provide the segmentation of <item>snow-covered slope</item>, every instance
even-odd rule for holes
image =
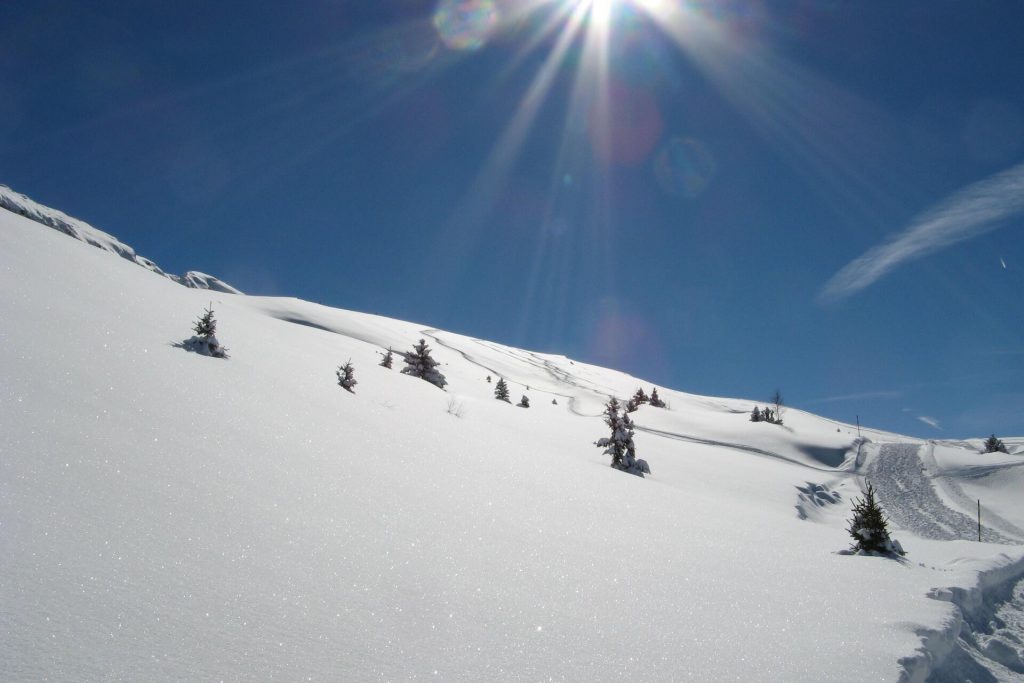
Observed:
[[[952,481],[964,462],[1021,473],[1014,456],[980,457],[881,432],[864,431],[794,409],[785,413],[785,426],[748,422],[751,401],[690,395],[658,387],[670,409],[643,407],[636,413],[638,453],[654,471],[645,479],[614,471],[593,442],[606,434],[599,414],[609,394],[627,397],[644,382],[618,372],[394,320],[282,298],[214,296],[213,305],[229,360],[202,357],[179,348],[211,294],[185,289],[9,212],[0,212],[0,652],[0,680],[678,680],[807,681],[924,680],[928,674],[1018,676],[992,658],[1018,642],[995,633],[973,637],[989,650],[958,647],[957,637],[979,633],[1024,570],[1022,506],[998,481],[962,475],[962,501],[934,483],[940,475]],[[865,477],[885,473],[911,488],[896,504],[907,561],[837,555],[848,543],[844,521]],[[447,392],[407,375],[377,365],[384,349],[406,350],[426,338],[448,379]],[[975,495],[1000,501],[990,543],[963,540],[957,529],[931,534]],[[494,400],[487,375],[508,381],[514,402],[526,393],[534,407],[523,409]],[[351,358],[358,382],[354,396],[337,386],[334,370]]]
[[[154,262],[136,253],[133,248],[121,242],[114,237],[80,220],[38,203],[24,195],[16,192],[4,185],[0,185],[0,208],[27,218],[40,224],[48,226],[78,240],[112,253],[187,287],[199,289],[206,289],[224,293],[241,294],[239,290],[213,276],[191,270],[180,276],[166,273]]]

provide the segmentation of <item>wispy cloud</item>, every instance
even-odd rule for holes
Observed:
[[[903,391],[889,390],[887,391],[877,391],[847,394],[825,397],[805,402],[805,405],[812,405],[848,401],[875,399],[882,399],[899,398],[903,396]]]
[[[921,258],[937,250],[980,235],[995,229],[1000,221],[1024,209],[1024,163],[962,189],[914,219],[909,227],[876,246],[838,271],[826,284],[817,297],[820,303],[834,303],[861,291],[903,263]]]
[[[940,422],[936,419],[928,416],[917,416],[918,420],[936,429],[941,430]]]

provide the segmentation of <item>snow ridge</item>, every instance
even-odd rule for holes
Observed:
[[[67,215],[62,212],[38,203],[26,196],[0,184],[0,207],[40,224],[50,227],[73,238],[117,255],[140,266],[189,288],[210,290],[223,293],[242,294],[241,291],[213,276],[195,271],[189,271],[180,276],[164,272],[155,262],[136,253],[134,249],[111,235],[92,226],[85,222]]]

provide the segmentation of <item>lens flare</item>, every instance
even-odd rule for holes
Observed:
[[[717,167],[713,156],[706,146],[695,139],[675,138],[664,147],[655,160],[655,174],[658,182],[664,191],[671,195],[694,199],[704,192],[714,179],[717,171]]]
[[[451,49],[468,51],[477,50],[485,44],[494,32],[500,22],[500,14],[494,0],[441,0],[433,16],[433,23],[442,41]]]

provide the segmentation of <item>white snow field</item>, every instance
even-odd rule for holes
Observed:
[[[658,387],[670,409],[643,407],[635,414],[637,453],[654,471],[644,479],[614,470],[593,442],[607,433],[599,414],[610,393],[623,398],[652,383],[557,356],[533,353],[413,324],[284,298],[261,298],[190,289],[12,213],[0,209],[0,681],[364,681],[368,680],[773,681],[1021,680],[1024,595],[1014,588],[1024,573],[1024,455],[978,455],[978,442],[937,445],[868,429],[859,443],[855,428],[791,408],[783,426],[748,422],[755,401],[695,396]],[[908,556],[902,560],[836,554],[850,545],[845,521],[866,477],[877,486]],[[399,371],[377,366],[384,349],[406,350],[425,337],[448,380],[447,392]],[[179,347],[211,300],[229,360],[204,357]],[[514,404],[525,392],[533,405],[528,410],[494,400],[486,375],[506,378]],[[338,387],[335,369],[351,357],[357,381],[354,395]],[[977,498],[983,499],[984,542],[979,544],[973,523]]]

